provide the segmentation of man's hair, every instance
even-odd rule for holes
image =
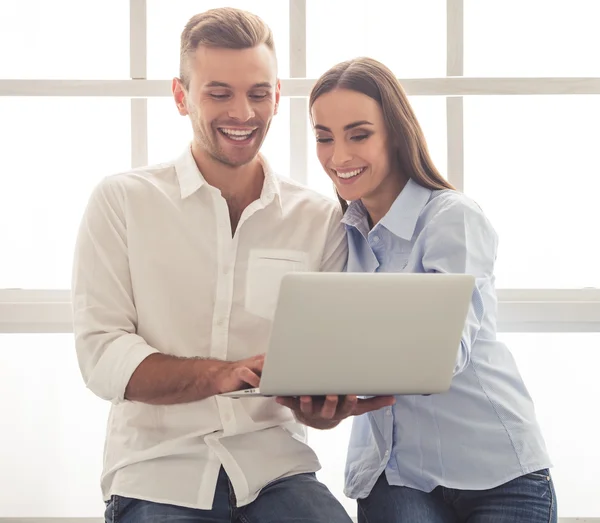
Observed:
[[[189,58],[196,50],[201,45],[214,48],[237,49],[244,49],[251,48],[264,44],[274,52],[275,50],[273,35],[268,25],[258,16],[246,11],[229,7],[213,9],[194,15],[187,23],[181,35],[180,56],[180,78],[185,88],[189,87],[188,64]]]

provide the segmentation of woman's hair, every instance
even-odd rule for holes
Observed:
[[[434,190],[454,188],[440,173],[432,162],[424,135],[401,84],[389,68],[374,59],[368,58],[356,58],[336,65],[323,74],[317,81],[311,92],[309,102],[309,111],[320,96],[336,89],[346,89],[364,94],[377,102],[382,109],[389,142],[392,162],[396,163],[402,174],[412,179],[421,186]],[[337,194],[344,212],[349,204]]]

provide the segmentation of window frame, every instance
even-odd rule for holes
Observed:
[[[513,78],[497,77],[463,77],[464,0],[446,0],[447,18],[447,76],[443,78],[400,79],[408,95],[415,96],[446,96],[448,180],[461,191],[464,187],[464,152],[463,97],[470,95],[555,95],[600,94],[600,77]],[[130,97],[132,146],[131,167],[148,164],[148,97],[170,97],[171,80],[147,80],[147,0],[130,0],[130,80],[0,80],[0,96]],[[600,331],[600,289],[500,289],[499,294],[499,332],[505,332]],[[305,78],[307,67],[306,42],[306,0],[289,0],[290,31],[290,78],[282,79],[282,96],[290,97],[290,157],[289,170],[292,178],[302,183],[307,182],[308,162],[307,114],[309,93],[316,79]],[[68,290],[46,290],[0,289],[0,332],[70,332],[71,316]]]

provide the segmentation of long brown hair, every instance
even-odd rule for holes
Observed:
[[[391,159],[396,162],[402,173],[422,186],[433,190],[446,189],[456,190],[440,173],[435,166],[430,156],[424,135],[402,86],[391,70],[381,63],[371,58],[364,57],[342,62],[332,67],[318,79],[311,92],[309,102],[309,111],[311,111],[314,103],[320,96],[336,89],[346,89],[361,93],[375,100],[381,106],[391,149]],[[348,203],[338,195],[343,211],[347,209]]]

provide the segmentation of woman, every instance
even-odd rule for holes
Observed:
[[[509,349],[496,338],[497,299],[494,286],[494,265],[497,247],[497,235],[477,204],[453,188],[440,174],[431,160],[423,134],[402,87],[390,70],[376,60],[361,58],[336,65],[318,80],[310,96],[311,117],[316,135],[318,159],[334,184],[343,209],[350,250],[347,270],[370,272],[465,273],[476,276],[476,286],[457,357],[451,389],[447,393],[428,396],[398,396],[394,405],[354,418],[346,471],[346,494],[358,500],[359,522],[372,523],[545,523],[557,521],[554,487],[548,469],[551,465],[530,398]],[[309,398],[277,400],[295,410],[298,419],[318,428],[331,428],[347,415],[358,413],[356,397],[348,398],[336,409],[337,397],[328,397],[324,405],[316,407]]]

